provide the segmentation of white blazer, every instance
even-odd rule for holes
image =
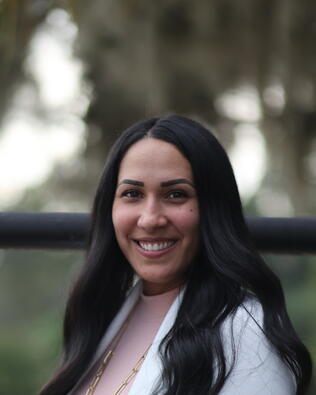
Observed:
[[[234,367],[219,395],[294,395],[296,391],[296,385],[292,374],[278,356],[274,349],[267,340],[262,330],[263,314],[261,306],[255,299],[250,299],[237,309],[236,313],[227,318],[222,327],[222,335],[224,350],[228,364],[232,359],[233,337],[236,354],[236,358]],[[133,383],[128,395],[151,395],[160,378],[162,367],[158,353],[159,345],[174,323],[184,294],[183,289],[173,302],[160,327],[144,362]],[[131,291],[125,302],[102,338],[87,373],[90,369],[101,357],[125,321],[128,315],[135,305],[142,291],[142,285],[139,281]],[[78,384],[68,395],[75,395],[87,375],[84,375]]]

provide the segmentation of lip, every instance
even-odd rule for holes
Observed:
[[[170,238],[140,238],[138,239],[133,239],[133,241],[138,252],[145,257],[150,258],[158,258],[164,255],[169,253],[170,251],[174,249],[177,244],[178,240],[177,240]],[[158,242],[171,241],[171,240],[176,242],[169,247],[162,250],[154,251],[149,251],[142,248],[139,244],[140,241],[147,242]]]
[[[145,242],[157,242],[172,241],[176,241],[177,239],[173,237],[139,237],[135,238],[135,237],[131,240],[138,242],[142,241]]]

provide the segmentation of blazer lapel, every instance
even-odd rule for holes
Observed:
[[[123,304],[121,308],[109,326],[106,332],[102,338],[99,344],[98,348],[92,361],[91,366],[102,356],[106,348],[107,348],[123,325],[131,311],[136,304],[139,298],[142,291],[142,284],[140,280],[132,289],[130,293]]]
[[[140,370],[136,376],[135,380],[128,394],[129,395],[151,395],[160,379],[162,368],[158,350],[160,343],[172,327],[175,321],[184,293],[184,289],[182,289],[174,301],[164,319],[158,331]]]

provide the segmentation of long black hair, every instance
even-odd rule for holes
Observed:
[[[127,150],[136,142],[146,137],[163,140],[176,146],[191,164],[200,209],[200,246],[197,258],[190,268],[185,293],[175,323],[160,348],[163,370],[161,380],[166,395],[185,394],[209,395],[218,393],[223,386],[231,370],[227,365],[221,337],[221,327],[225,319],[241,305],[249,293],[254,294],[261,304],[264,315],[263,329],[267,338],[275,348],[280,357],[293,373],[297,386],[297,395],[306,394],[311,375],[312,363],[308,352],[297,336],[287,314],[283,292],[279,280],[262,260],[253,245],[245,222],[238,190],[231,165],[224,149],[210,131],[195,121],[174,115],[142,121],[125,130],[115,143],[110,153],[96,193],[92,214],[92,221],[86,262],[69,298],[64,319],[64,350],[61,364],[53,379],[41,390],[40,395],[65,395],[74,387],[85,372],[102,336],[120,308],[133,281],[134,272],[116,242],[112,220],[112,207],[120,163]]]

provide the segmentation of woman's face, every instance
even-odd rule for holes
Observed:
[[[117,241],[123,253],[137,274],[143,279],[144,287],[144,293],[150,295],[162,293],[177,287],[185,281],[185,273],[188,266],[196,255],[199,241],[199,207],[191,167],[188,161],[175,146],[164,141],[152,138],[146,138],[135,143],[126,153],[121,163],[118,176],[118,181],[112,211],[112,217]]]

